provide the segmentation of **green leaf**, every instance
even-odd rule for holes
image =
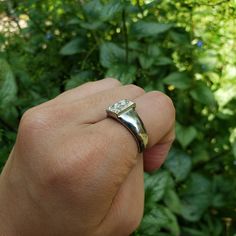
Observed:
[[[122,1],[118,1],[114,0],[116,1],[111,1],[111,2],[105,5],[100,13],[101,13],[100,18],[102,21],[106,21],[110,19],[114,18],[115,15],[119,13],[120,13],[123,8]]]
[[[184,234],[182,235],[195,236],[206,236],[205,232],[202,232],[202,231],[190,228],[188,228],[182,227],[184,228],[180,231]]]
[[[181,214],[186,220],[195,222],[199,220],[204,212],[210,205],[212,197],[211,183],[208,179],[201,175],[196,173],[192,173],[181,192],[180,195],[182,205]]]
[[[165,194],[163,200],[164,198],[164,202],[167,207],[173,212],[177,214],[181,212],[181,203],[177,193],[172,189],[167,189],[167,190]]]
[[[147,69],[151,67],[154,61],[154,58],[148,56],[143,54],[140,54],[138,58],[141,66],[143,69]]]
[[[14,75],[10,66],[6,60],[2,59],[0,59],[0,109],[5,109],[9,106],[13,104],[14,101],[15,103],[17,96],[17,87]]]
[[[104,1],[103,3],[99,0],[92,0],[87,3],[83,4],[83,7],[90,24],[91,23],[95,20],[98,22],[107,21],[113,19],[116,15],[120,13],[123,8],[123,4],[122,1],[117,1],[113,0],[106,3]]]
[[[106,74],[106,77],[113,77],[121,81],[122,84],[129,84],[135,81],[136,77],[136,67],[131,65],[115,65],[109,69]]]
[[[183,126],[178,123],[176,123],[176,138],[182,146],[184,148],[185,148],[195,139],[197,135],[197,131],[194,126],[191,126],[187,127]]]
[[[140,20],[140,21],[137,22],[133,24],[131,28],[131,32],[139,38],[153,36],[163,33],[169,30],[173,25],[174,24],[170,24],[158,23],[156,21],[152,22],[148,22]]]
[[[158,171],[151,175],[146,175],[145,182],[146,198],[149,198],[150,202],[155,202],[155,203],[162,199],[168,186],[168,182],[170,177],[169,173],[166,171]]]
[[[124,65],[125,63],[125,50],[121,48],[117,45],[113,43],[109,42],[104,42],[100,47],[100,62],[103,67],[109,68],[112,66],[121,62],[123,62]]]
[[[80,38],[76,38],[72,40],[62,47],[60,51],[60,54],[63,55],[67,56],[68,55],[73,55],[81,52],[84,51],[85,45],[85,41],[82,39]]]
[[[82,71],[77,74],[73,75],[72,75],[70,79],[66,82],[65,88],[66,90],[71,89],[75,87],[79,86],[84,83],[89,81],[93,80],[94,76],[92,72],[90,71]]]
[[[213,105],[215,104],[215,100],[214,95],[211,90],[204,82],[200,81],[198,81],[195,85],[195,86],[190,92],[191,97],[195,100],[203,104],[208,105]]]
[[[182,72],[173,72],[163,79],[163,81],[165,84],[172,85],[177,88],[180,89],[186,89],[190,87],[191,81],[191,80],[186,73]]]
[[[157,207],[153,209],[150,213],[145,215],[143,219],[140,228],[140,232],[141,230],[144,234],[142,235],[148,235],[152,236],[155,235],[159,235],[158,233],[160,229],[164,229],[168,231],[170,236],[178,236],[180,232],[179,226],[176,218],[174,214],[167,208],[160,205],[157,205]]]
[[[191,170],[192,163],[191,159],[187,154],[182,151],[176,149],[172,149],[169,154],[168,157],[168,158],[165,163],[165,167],[172,173],[175,178],[177,182],[182,181],[186,178]]]
[[[155,59],[155,65],[162,66],[170,65],[174,63],[173,62],[171,58],[163,56],[159,57],[156,61]]]

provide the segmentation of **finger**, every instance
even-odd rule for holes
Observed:
[[[105,143],[105,151],[109,157],[99,160],[103,163],[105,170],[103,178],[108,178],[105,182],[107,183],[112,182],[111,179],[114,175],[119,179],[116,187],[124,181],[131,170],[137,164],[137,157],[138,149],[135,140],[129,131],[118,122],[112,119],[108,118],[93,125],[88,126],[87,129],[93,130],[96,134],[100,134],[102,143]],[[152,147],[159,142],[161,143],[166,141],[167,135],[173,127],[175,116],[175,111],[171,100],[165,95],[159,92],[150,92],[134,100],[137,106],[137,111],[144,123],[149,137],[148,147]]]
[[[103,222],[101,231],[104,232],[104,235],[130,235],[139,225],[142,218],[144,206],[144,187],[143,166],[143,162],[141,154],[138,161],[138,162],[131,171],[127,178],[120,188],[113,200],[111,206],[107,215]]]
[[[73,124],[77,127],[81,124],[93,124],[101,120],[105,119],[107,115],[106,112],[106,108],[110,105],[124,98],[130,99],[134,99],[144,94],[146,92],[141,88],[134,85],[125,85],[127,86],[114,87],[94,94],[85,98],[76,100],[65,104],[60,102],[51,107],[50,108],[50,112],[53,116],[55,125],[59,124],[61,127],[62,123],[64,124]],[[46,111],[48,107],[44,107]]]
[[[41,107],[46,107],[55,105],[69,103],[92,95],[112,88],[121,86],[121,83],[117,80],[113,78],[106,78],[101,80],[93,82],[88,82],[82,85],[64,92],[53,99],[38,106],[38,108]]]
[[[80,86],[66,91],[61,94],[54,99],[55,102],[69,102],[83,98],[94,94],[100,92],[107,90],[112,88],[121,86],[121,83],[117,80],[113,78],[106,78],[98,81],[86,83]]]
[[[172,144],[172,137],[170,140],[163,143],[159,143],[148,149],[144,151],[144,170],[148,172],[155,171],[153,170],[159,169],[164,162],[167,156]]]

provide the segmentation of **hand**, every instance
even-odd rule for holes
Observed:
[[[143,170],[151,171],[161,166],[174,138],[174,128],[175,112],[171,100],[165,95],[159,92],[153,92],[145,93],[143,89],[134,85],[123,86],[115,79],[105,79],[100,81],[87,83],[79,87],[63,93],[54,99],[28,110],[23,116],[20,123],[16,142],[0,178],[0,201],[1,205],[0,220],[0,235],[18,236],[23,235],[45,236],[49,235],[66,236],[74,235],[89,236],[127,236],[138,226],[142,217],[144,201]],[[116,121],[106,117],[105,109],[110,105],[124,98],[130,99],[136,103],[136,109],[145,124],[149,137],[148,149],[142,154],[138,154],[137,144],[128,130]]]

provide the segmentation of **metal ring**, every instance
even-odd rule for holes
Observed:
[[[144,150],[147,146],[148,142],[148,136],[144,125],[141,119],[138,114],[135,110],[136,104],[130,100],[124,99],[117,102],[110,106],[106,109],[107,115],[107,116],[112,118],[116,120],[121,123],[124,127],[126,127],[133,136],[138,146],[138,150],[141,154]]]

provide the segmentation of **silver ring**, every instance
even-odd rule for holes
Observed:
[[[122,125],[128,129],[135,139],[135,142],[136,140],[138,146],[138,150],[141,154],[147,146],[148,142],[148,136],[146,130],[142,121],[138,114],[135,110],[136,104],[130,100],[124,99],[117,102],[110,106],[106,109],[107,115],[107,116],[112,118],[116,120],[122,124]]]

